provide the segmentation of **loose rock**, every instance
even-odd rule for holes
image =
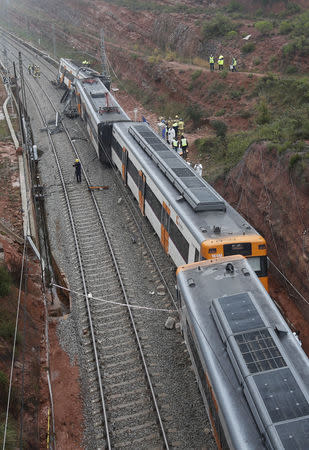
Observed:
[[[165,328],[168,329],[173,329],[175,325],[175,319],[171,317],[168,317],[167,321],[166,319]]]

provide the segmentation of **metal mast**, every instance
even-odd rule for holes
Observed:
[[[104,30],[102,27],[101,32],[101,53],[102,71],[102,75],[103,81],[108,90],[110,90],[111,79],[107,61],[107,59],[105,51],[104,32]]]

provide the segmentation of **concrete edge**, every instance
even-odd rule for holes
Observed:
[[[3,105],[4,114],[6,119],[7,124],[10,131],[11,137],[12,137],[15,148],[16,149],[20,147],[19,142],[16,136],[15,130],[14,129],[8,112],[7,107],[8,102],[11,100],[11,94],[7,92],[8,96],[5,101]]]

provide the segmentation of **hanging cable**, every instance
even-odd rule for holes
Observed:
[[[22,259],[22,264],[20,276],[19,290],[16,316],[15,327],[13,346],[10,374],[7,405],[5,421],[4,429],[3,442],[3,450],[5,450],[8,422],[10,402],[12,386],[13,373],[15,357],[17,336],[18,324],[20,306],[22,287],[23,276],[24,270],[24,264],[26,252],[27,240],[25,236],[24,243]]]

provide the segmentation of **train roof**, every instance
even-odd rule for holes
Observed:
[[[265,436],[265,445],[277,449],[303,449],[308,447],[309,427],[309,363],[307,357],[273,302],[261,284],[245,258],[238,256],[221,259],[201,262],[178,268],[177,276],[178,285],[191,325],[192,334],[196,336],[213,388],[223,416],[223,422],[229,430],[234,445],[244,439],[251,441],[254,435],[253,429],[258,427],[261,435]]]
[[[203,242],[206,238],[219,239],[228,235],[232,237],[242,235],[257,235],[256,230],[242,217],[201,177],[197,175],[193,168],[187,164],[185,160],[167,145],[146,123],[115,123],[113,133],[117,133],[122,139],[124,145],[129,148],[142,165],[146,175],[151,173],[151,178],[167,199],[180,218],[180,226],[182,221],[192,232],[198,242]]]
[[[76,80],[75,85],[78,92],[83,96],[84,100],[87,104],[92,116],[96,121],[97,125],[102,122],[105,123],[113,122],[130,121],[130,119],[115,99],[108,90],[101,79],[96,77],[94,78]]]
[[[76,61],[70,60],[72,59],[61,58],[60,61],[60,65],[65,65],[67,69],[71,69],[73,74],[75,75],[80,68],[79,74],[79,78],[86,78],[96,76],[100,77],[100,73],[87,66],[84,66],[80,63]]]

